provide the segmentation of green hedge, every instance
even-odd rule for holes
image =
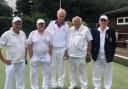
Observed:
[[[10,23],[12,18],[10,17],[0,17],[0,36],[6,31],[10,28],[11,24],[12,23]]]
[[[21,17],[23,21],[23,25],[22,30],[26,33],[27,37],[31,31],[36,29],[36,21],[38,18],[42,18],[46,21],[46,26],[48,24],[50,20],[45,16],[42,14],[42,17],[41,16],[41,14],[37,15],[36,16],[32,18],[28,16],[23,16]],[[13,17],[0,17],[0,36],[6,31],[10,29],[12,20]],[[36,18],[35,19],[35,17],[36,17]]]

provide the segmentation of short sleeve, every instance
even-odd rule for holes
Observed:
[[[29,35],[28,39],[27,40],[27,44],[30,45],[32,44],[32,35],[33,37],[32,33],[33,33],[32,31]]]
[[[89,28],[88,29],[86,35],[87,40],[89,41],[93,39],[92,36],[92,35]]]
[[[51,21],[45,30],[49,32],[51,32],[51,30],[53,22]]]
[[[68,24],[66,24],[67,33],[66,34],[66,50],[68,48],[69,40],[69,33],[70,29]]]
[[[6,35],[8,34],[5,33],[1,36],[0,41],[0,48],[2,48],[6,46],[7,40],[7,36]]]
[[[50,45],[53,45],[53,38],[51,33],[49,33],[50,43]]]
[[[27,38],[25,33],[23,32],[25,43],[25,47],[27,47]]]

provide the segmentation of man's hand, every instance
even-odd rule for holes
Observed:
[[[68,58],[68,54],[67,49],[64,54],[64,60],[67,60]]]
[[[91,54],[89,53],[87,53],[86,58],[86,63],[92,62],[91,61]]]
[[[1,52],[1,48],[0,51],[0,60],[4,63],[8,65],[12,64],[11,63],[11,60],[6,59],[2,54]]]
[[[5,60],[4,63],[8,65],[12,64],[11,63],[11,60]]]
[[[25,64],[28,64],[28,62],[26,58],[25,59]]]

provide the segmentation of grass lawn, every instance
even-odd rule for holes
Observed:
[[[116,63],[113,63],[113,82],[112,89],[128,89],[128,67],[123,66]],[[0,64],[0,73],[1,71],[0,76],[0,89],[4,89],[5,75],[5,66],[1,61]],[[88,63],[90,64],[87,64],[88,75],[89,87],[88,89],[93,89],[92,82],[92,76],[91,78],[92,74],[92,71],[91,73],[92,69],[92,63]],[[26,88],[24,89],[30,89],[29,74],[29,65],[26,65],[25,76],[25,82]],[[67,72],[65,83],[65,87],[68,87],[69,86],[69,82],[68,75],[70,73]],[[40,71],[41,69],[39,68],[39,76],[38,81],[39,79],[39,85],[40,89],[41,89],[41,82],[42,80],[41,75],[41,71]],[[69,61],[66,61],[67,68],[65,69],[68,69],[68,64],[67,62]],[[15,85],[14,88],[15,89]]]
[[[121,64],[113,63],[113,82],[112,89],[128,89],[128,67],[120,65]],[[1,71],[0,76],[0,89],[4,89],[5,75],[5,66],[0,60],[0,73]],[[93,89],[92,80],[92,63],[88,63],[90,64],[87,64],[88,80],[88,85],[89,83],[88,89]],[[30,89],[30,84],[29,79],[30,81],[29,76],[29,65],[30,64],[26,65],[25,76],[25,84],[26,88],[24,89]],[[69,75],[68,68],[69,64],[68,66],[68,61],[65,61],[66,67],[66,74],[65,87],[67,88],[69,85],[69,77],[68,79]],[[40,89],[41,89],[42,78],[41,75],[41,71],[40,71],[41,69],[39,68],[39,75],[38,79],[39,81],[39,85]],[[15,84],[14,82],[14,88],[12,89],[15,89]]]

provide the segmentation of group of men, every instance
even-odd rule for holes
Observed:
[[[90,57],[91,58],[93,59],[93,81],[94,89],[101,89],[101,71],[103,71],[104,75],[104,88],[107,89],[111,89],[112,83],[112,65],[113,57],[115,53],[116,43],[115,33],[112,29],[107,26],[108,22],[108,18],[106,15],[102,15],[99,19],[99,27],[91,30],[86,26],[85,27],[82,23],[82,18],[78,16],[73,17],[72,21],[73,25],[70,29],[68,25],[64,20],[66,16],[66,11],[62,8],[57,11],[57,20],[51,21],[45,30],[45,21],[42,19],[38,19],[36,23],[37,29],[37,30],[32,31],[29,35],[28,39],[26,39],[26,37],[25,33],[21,30],[22,28],[22,19],[18,17],[14,17],[12,21],[12,27],[1,36],[0,40],[0,58],[6,65],[6,78],[5,85],[4,89],[13,89],[13,79],[15,75],[16,83],[16,89],[25,89],[24,77],[25,63],[25,59],[27,55],[27,49],[28,49],[30,57],[30,79],[31,89],[39,89],[38,84],[38,67],[40,66],[42,70],[43,81],[42,84],[42,89],[48,89],[49,87],[53,89],[64,89],[65,75],[65,71],[64,60],[68,60],[69,61],[70,69],[70,84],[69,89],[75,89],[79,86],[77,84],[78,78],[80,81],[80,85],[81,89],[88,89],[87,73],[86,68],[86,59]],[[1,50],[1,49],[5,47],[7,51],[7,57],[4,57],[1,51]]]

